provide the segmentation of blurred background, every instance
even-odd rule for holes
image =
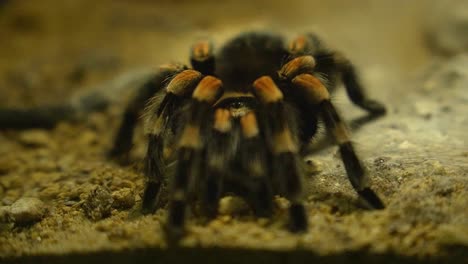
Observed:
[[[155,67],[163,63],[176,61],[188,62],[188,50],[192,42],[201,36],[208,36],[220,44],[225,40],[242,31],[257,29],[277,31],[289,36],[308,31],[318,32],[331,47],[343,51],[363,72],[365,81],[372,86],[381,86],[379,81],[392,82],[410,75],[428,62],[433,54],[430,48],[439,45],[428,38],[434,29],[447,22],[447,17],[454,17],[450,12],[460,12],[460,8],[455,7],[464,1],[404,0],[390,1],[365,0],[347,1],[336,0],[326,1],[262,1],[162,0],[105,0],[101,1],[85,0],[45,0],[41,1],[13,0],[0,0],[0,105],[5,107],[12,106],[30,106],[59,101],[78,89],[116,76],[130,69]]]

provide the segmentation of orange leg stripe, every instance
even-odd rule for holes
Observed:
[[[222,81],[219,79],[212,76],[207,76],[203,78],[195,89],[192,96],[195,99],[199,101],[204,101],[212,104],[213,103],[221,96]]]
[[[192,57],[197,60],[203,60],[210,56],[211,54],[211,47],[210,42],[206,41],[202,41],[195,44],[192,49]]]
[[[220,132],[225,133],[231,130],[232,126],[231,118],[229,110],[220,108],[215,111],[214,125],[214,129]]]
[[[249,113],[242,117],[240,121],[242,128],[243,136],[247,138],[252,138],[259,135],[259,130],[255,114],[253,112],[249,112]]]
[[[297,53],[302,52],[304,51],[307,44],[307,40],[305,36],[301,35],[302,36],[299,36],[289,43],[289,51],[294,54]]]
[[[202,76],[203,75],[199,72],[194,70],[185,70],[175,76],[169,83],[166,88],[167,92],[180,96],[188,94],[193,87],[194,86],[195,86],[197,82],[199,82]]]
[[[312,75],[308,74],[300,74],[293,79],[292,82],[294,84],[299,88],[303,90],[305,96],[309,103],[316,105],[325,100],[329,100],[330,96],[328,90],[319,79]]]
[[[278,154],[288,152],[296,153],[298,150],[297,146],[293,139],[289,129],[287,128],[282,131],[274,135],[274,144],[273,149],[273,153]]]
[[[285,79],[289,79],[295,77],[297,74],[306,72],[310,71],[311,72],[314,70],[316,63],[315,59],[311,56],[301,56],[292,60],[287,63],[278,71],[278,75],[282,78]]]
[[[179,147],[186,147],[196,149],[200,149],[202,146],[202,144],[200,136],[200,130],[198,126],[190,125],[189,125],[185,127],[179,142]]]
[[[283,99],[283,94],[280,89],[279,89],[271,78],[271,77],[267,76],[263,76],[254,81],[253,85],[256,96],[262,101],[267,103],[279,101]]]

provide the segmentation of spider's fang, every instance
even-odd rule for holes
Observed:
[[[166,88],[167,92],[170,93],[180,96],[182,96],[188,94],[192,89],[200,80],[202,76],[203,75],[199,72],[194,70],[185,70],[175,76],[169,83]]]
[[[203,78],[195,89],[192,96],[195,99],[199,101],[203,101],[212,104],[221,96],[221,92],[222,82],[221,80],[212,76],[207,76]]]
[[[290,61],[284,65],[283,66],[278,72],[279,77],[283,79],[290,79],[297,75],[301,73],[311,72],[315,69],[316,63],[315,59],[311,56],[301,56],[296,58],[295,58]]]
[[[278,88],[270,76],[263,76],[254,81],[253,85],[255,94],[260,100],[266,103],[271,103],[279,101],[283,99],[283,94],[279,88]]]
[[[216,110],[214,120],[214,124],[213,128],[218,131],[222,133],[226,133],[232,129],[232,125],[231,118],[229,110],[220,108]]]
[[[249,112],[244,116],[240,119],[240,124],[241,122],[243,136],[246,138],[252,138],[258,136],[259,132],[259,130],[255,114],[253,112]]]
[[[308,74],[300,74],[292,79],[292,83],[298,87],[302,89],[304,95],[308,102],[314,105],[318,104],[325,100],[329,100],[330,96],[327,89],[320,80],[312,75]]]

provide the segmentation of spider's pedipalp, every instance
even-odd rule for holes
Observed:
[[[245,115],[241,117],[240,122],[242,130],[242,133],[245,138],[253,138],[259,136],[259,129],[255,114],[252,112],[250,112]]]
[[[254,212],[259,217],[267,217],[272,215],[273,211],[273,188],[270,176],[270,167],[268,163],[269,158],[268,147],[265,140],[262,136],[255,112],[251,111],[240,118],[240,124],[242,137],[239,149],[240,163],[240,167],[241,171],[248,175],[246,182],[248,182],[249,190],[246,197]]]
[[[307,74],[303,74],[294,78],[293,81],[295,88],[299,89],[309,105],[319,107],[320,113],[326,127],[338,144],[343,162],[349,179],[353,187],[363,199],[369,203],[372,208],[379,209],[384,208],[383,202],[378,197],[368,186],[369,184],[366,172],[355,152],[351,142],[348,130],[344,124],[329,98],[328,92],[325,86],[317,78],[312,75]]]
[[[283,97],[281,92],[272,79],[268,76],[262,76],[255,81],[253,85],[255,95],[263,102],[265,127],[266,133],[265,134],[269,149],[271,152],[271,160],[272,168],[271,170],[274,187],[279,194],[283,195],[291,201],[290,214],[290,230],[296,232],[307,230],[307,218],[305,210],[300,200],[302,192],[302,182],[303,173],[298,156],[298,145],[297,138],[293,136],[294,132],[292,132],[293,126],[286,106],[282,99]]]
[[[213,125],[214,130],[215,130],[221,133],[225,133],[229,132],[232,128],[232,122],[230,112],[228,109],[218,108],[215,112],[214,123],[214,127]]]
[[[302,73],[312,73],[316,65],[316,62],[313,56],[308,55],[306,56],[300,56],[293,59],[288,62],[282,66],[282,67],[278,72],[278,76],[282,79],[289,80],[295,76]]]
[[[232,159],[233,153],[228,151],[230,145],[232,145],[232,137],[233,122],[229,110],[221,108],[215,109],[213,124],[210,135],[211,139],[207,142],[206,153],[206,167],[204,175],[201,175],[201,191],[202,209],[208,216],[212,217],[216,216],[218,203],[222,192],[222,187],[226,172],[226,168],[229,167],[229,163]]]

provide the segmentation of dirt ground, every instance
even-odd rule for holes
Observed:
[[[239,200],[229,196],[220,203],[221,214],[213,221],[192,215],[188,225],[188,232],[179,249],[168,248],[161,232],[167,210],[160,209],[153,215],[141,215],[139,209],[144,183],[142,164],[146,144],[140,127],[129,165],[123,166],[107,159],[105,153],[110,147],[125,103],[132,91],[119,90],[114,105],[105,111],[87,115],[80,121],[59,123],[54,129],[0,130],[0,261],[62,263],[111,261],[117,263],[166,261],[181,262],[222,262],[296,263],[318,261],[333,263],[350,261],[387,263],[421,261],[468,263],[468,45],[463,46],[463,36],[468,28],[468,6],[460,7],[461,1],[326,1],[272,1],[267,4],[260,1],[151,1],[147,0],[14,1],[0,1],[0,107],[24,108],[59,103],[92,89],[103,89],[120,77],[140,71],[151,71],[161,64],[175,61],[188,62],[188,50],[192,42],[201,36],[210,36],[217,44],[245,30],[274,30],[288,36],[307,31],[317,31],[330,46],[344,52],[358,67],[369,96],[383,102],[388,108],[388,115],[366,123],[365,113],[350,103],[342,88],[334,96],[334,101],[352,129],[354,141],[372,180],[372,186],[388,206],[384,211],[364,211],[347,179],[336,147],[326,144],[316,148],[311,157],[316,167],[305,179],[306,190],[305,201],[310,227],[306,234],[290,234],[285,228],[288,200],[276,197],[277,211],[272,219],[254,218]]]

